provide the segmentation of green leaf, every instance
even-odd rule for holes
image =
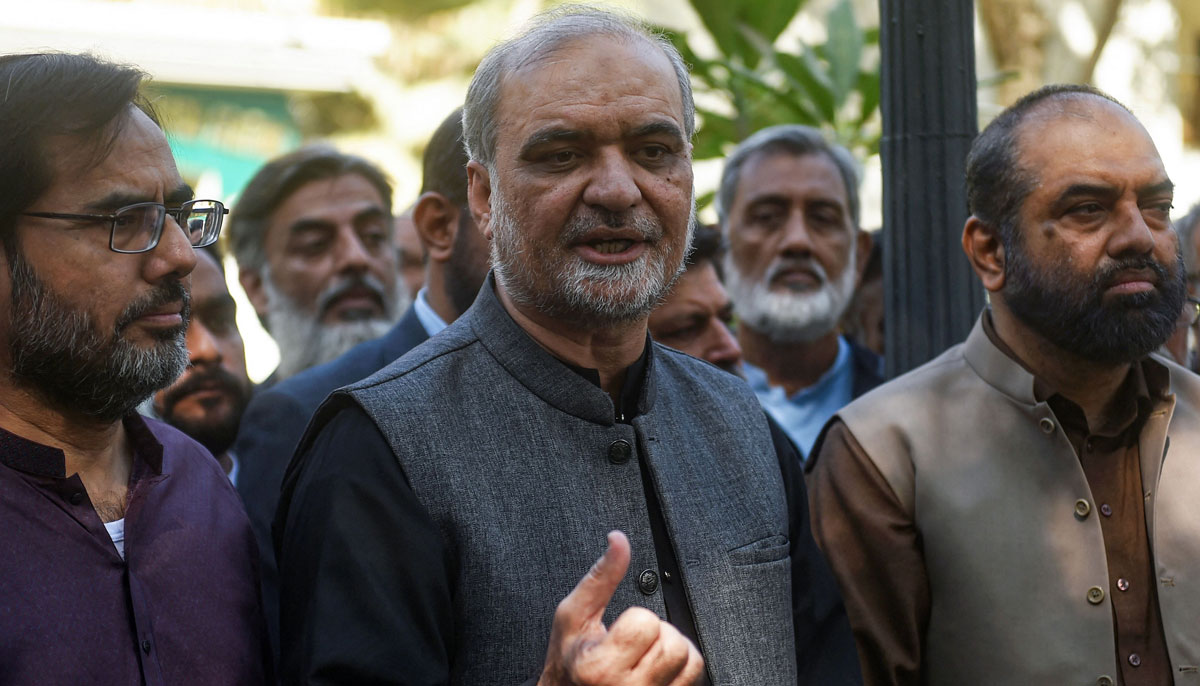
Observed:
[[[881,96],[881,83],[879,71],[868,72],[864,71],[859,74],[857,88],[862,97],[859,115],[855,124],[860,127],[867,122],[879,107]]]
[[[689,0],[692,6],[724,55],[729,58],[739,58],[743,63],[752,68],[758,64],[759,54],[740,32],[744,29],[749,29],[764,37],[770,42],[774,42],[803,5],[805,0]]]
[[[832,122],[836,112],[836,103],[829,77],[813,53],[805,47],[802,57],[777,51],[773,55],[773,60],[790,80],[796,85],[800,95],[806,96],[821,116],[822,120]]]
[[[810,98],[797,97],[804,94],[803,85],[789,80],[786,84],[792,88],[781,88],[763,78],[760,74],[743,68],[736,72],[736,78],[771,101],[788,109],[793,115],[788,120],[796,120],[800,123],[814,125],[824,120],[823,114],[814,106]]]
[[[724,145],[741,140],[738,135],[736,122],[732,119],[707,110],[699,110],[698,114],[700,118],[700,124],[693,142],[693,158],[698,160],[725,156]]]
[[[859,74],[863,45],[863,35],[856,22],[850,0],[841,0],[827,16],[828,40],[825,45],[836,107],[840,108],[853,88]]]

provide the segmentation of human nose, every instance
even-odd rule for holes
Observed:
[[[189,237],[172,216],[166,216],[164,220],[165,224],[158,244],[148,252],[149,258],[147,265],[147,280],[152,284],[168,278],[182,279],[192,272],[196,263],[195,249],[191,244]]]
[[[208,328],[197,319],[193,318],[189,325],[186,338],[190,364],[194,366],[202,364],[218,364],[222,362],[222,356],[216,338]]]
[[[341,272],[366,272],[369,266],[370,254],[357,232],[350,226],[344,226],[339,228],[338,238],[336,248],[336,271]]]
[[[613,212],[623,212],[635,206],[641,198],[641,191],[634,177],[631,163],[622,152],[614,150],[605,150],[599,154],[595,163],[593,175],[584,192],[583,201],[589,205],[601,207]]]
[[[783,227],[783,237],[780,252],[784,254],[802,256],[811,255],[813,246],[811,232],[801,211],[790,211]]]
[[[1149,226],[1136,202],[1131,202],[1124,205],[1124,209],[1117,214],[1117,220],[1118,224],[1108,244],[1108,252],[1111,257],[1118,257],[1131,254],[1144,255],[1152,252],[1155,246],[1155,237],[1153,229]],[[1166,232],[1173,235],[1172,231]]]
[[[726,367],[740,365],[742,360],[742,350],[732,332],[725,323],[714,317],[710,322],[706,336],[706,344],[704,352],[704,359],[717,366]]]

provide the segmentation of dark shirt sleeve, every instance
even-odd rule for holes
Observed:
[[[338,408],[313,438],[306,440],[287,474],[276,528],[279,553],[281,616],[281,673],[284,684],[448,684],[454,631],[450,582],[454,573],[437,527],[418,500],[379,429],[356,404]]]
[[[919,532],[910,513],[906,512],[896,495],[847,427],[835,418],[819,442],[810,478],[813,532],[841,584],[868,686],[923,684],[921,669],[923,640],[930,612],[930,594]]]
[[[849,623],[838,586],[810,530],[808,500],[799,452],[783,430],[768,414],[767,418],[784,482],[789,512],[792,572],[792,605],[799,685],[837,686],[863,683],[859,663]]]

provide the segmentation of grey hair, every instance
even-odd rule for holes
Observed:
[[[722,230],[727,230],[730,210],[740,183],[743,168],[752,157],[761,154],[786,153],[796,156],[815,154],[825,155],[835,164],[846,188],[847,200],[853,225],[857,231],[860,225],[859,167],[851,153],[844,147],[828,140],[822,132],[814,128],[796,124],[770,126],[753,134],[737,145],[727,159],[722,174],[716,198],[716,208]]]
[[[1196,250],[1192,247],[1195,234],[1200,225],[1200,203],[1196,203],[1183,217],[1175,219],[1173,223],[1177,232],[1187,274],[1191,275],[1196,273],[1198,268]]]
[[[690,141],[695,129],[695,110],[688,68],[679,52],[666,37],[649,29],[644,23],[630,16],[585,5],[564,5],[536,15],[521,35],[495,45],[482,59],[470,83],[463,110],[463,139],[469,158],[494,171],[496,139],[496,116],[503,80],[507,74],[547,57],[568,44],[586,37],[599,36],[613,37],[629,42],[644,41],[662,50],[671,63],[681,89],[685,135]]]

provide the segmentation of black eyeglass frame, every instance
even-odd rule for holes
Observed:
[[[209,247],[218,240],[225,215],[229,214],[229,210],[222,202],[208,199],[196,199],[182,203],[178,208],[168,208],[165,204],[151,201],[131,204],[117,209],[111,214],[81,214],[42,212],[23,212],[22,215],[43,218],[103,222],[108,222],[110,235],[109,249],[120,254],[138,254],[151,251],[159,244],[167,216],[171,216],[185,233],[189,235],[189,242],[195,248]],[[162,213],[147,247],[131,250],[117,248],[115,244],[117,221],[122,214],[143,207],[157,207]],[[203,234],[200,242],[191,243],[189,230],[183,226],[185,216],[190,213],[192,207],[199,203],[211,203],[217,213],[217,226],[208,240],[203,240]]]
[[[1200,323],[1200,299],[1188,296],[1186,299],[1187,304],[1191,307],[1191,310],[1189,322],[1189,326],[1196,326],[1199,321]]]

